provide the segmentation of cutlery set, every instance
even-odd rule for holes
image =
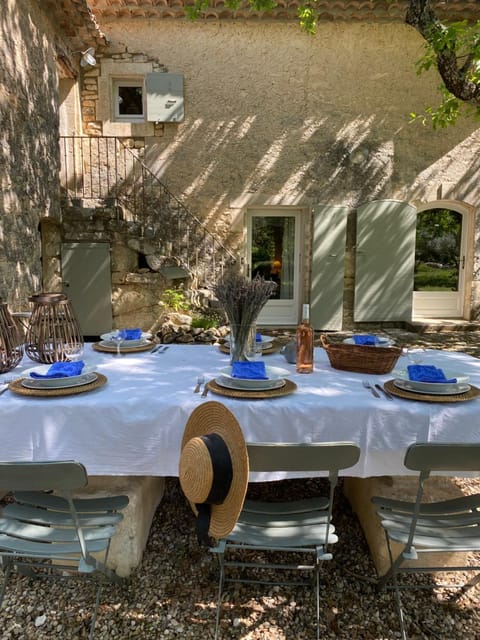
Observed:
[[[376,398],[380,398],[382,396],[377,392],[380,391],[384,395],[387,400],[393,400],[394,398],[388,391],[383,388],[380,384],[376,383],[372,386],[372,384],[367,380],[363,380],[362,383],[365,388],[371,391],[372,395],[376,397]]]
[[[169,347],[167,344],[167,346],[160,344],[158,344],[152,349],[150,353],[152,354],[157,353],[165,353],[165,351],[167,351]]]
[[[202,385],[205,385],[202,394],[201,392],[201,397],[206,397],[208,393],[208,388],[207,384],[205,380],[205,376],[201,375],[197,377],[197,383],[194,389],[194,393],[199,393],[201,390]]]

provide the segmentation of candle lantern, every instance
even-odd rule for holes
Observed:
[[[67,361],[74,358],[83,351],[84,341],[73,308],[66,295],[62,293],[43,293],[30,296],[29,301],[33,303],[33,308],[26,334],[25,351],[29,358],[35,361],[43,363],[52,363],[58,361]]]
[[[0,373],[7,372],[17,366],[23,356],[23,344],[18,327],[15,322],[8,309],[8,305],[0,300]]]

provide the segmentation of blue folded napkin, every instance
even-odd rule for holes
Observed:
[[[376,345],[378,342],[378,338],[374,335],[370,335],[367,334],[363,335],[357,335],[353,336],[354,343],[360,345]]]
[[[267,380],[268,378],[266,371],[264,362],[260,361],[234,361],[232,364],[232,377],[234,378]]]
[[[408,365],[407,368],[410,381],[433,383],[456,383],[457,379],[455,378],[447,379],[444,373],[441,369],[431,365]]]
[[[256,333],[255,338],[256,342],[262,342],[262,337],[261,333]]]
[[[123,340],[137,340],[141,339],[142,335],[142,330],[139,328],[133,328],[129,329],[120,329],[118,332],[120,336]]]
[[[31,378],[48,379],[68,377],[80,375],[84,366],[84,361],[75,361],[73,362],[56,362],[51,365],[45,374],[41,374],[34,372],[29,373]]]

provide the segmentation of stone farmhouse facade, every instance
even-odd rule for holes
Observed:
[[[263,223],[282,223],[282,234],[291,234],[282,269],[288,267],[291,286],[285,300],[272,300],[262,320],[267,324],[295,325],[303,301],[310,301],[316,329],[351,328],[367,322],[404,322],[412,319],[415,222],[420,211],[447,209],[459,214],[461,222],[461,283],[453,311],[423,310],[423,315],[480,319],[480,223],[477,215],[480,198],[480,130],[476,121],[464,119],[449,129],[433,130],[409,119],[409,115],[438,100],[436,73],[418,77],[414,66],[424,47],[420,36],[403,22],[406,2],[318,2],[321,12],[316,36],[302,33],[295,18],[296,2],[285,1],[269,14],[227,9],[219,0],[197,22],[186,19],[187,0],[4,0],[0,13],[2,78],[0,105],[2,145],[0,163],[2,186],[1,217],[0,294],[14,310],[25,309],[29,294],[39,290],[68,290],[65,256],[75,248],[100,244],[108,248],[108,275],[102,295],[108,299],[109,324],[141,324],[144,329],[153,329],[159,316],[162,291],[181,281],[201,288],[212,283],[195,271],[194,265],[216,256],[199,239],[205,231],[223,249],[225,261],[252,275],[253,236]],[[478,19],[478,2],[455,1],[435,3],[442,19]],[[120,199],[128,181],[152,208],[142,219]],[[191,252],[187,267],[177,250],[171,226],[180,214],[183,222],[178,233],[184,237],[188,215],[194,222],[183,245]],[[94,65],[79,64],[88,48],[93,49]],[[129,172],[122,177],[108,173],[115,162]],[[97,170],[103,191],[92,187]],[[137,167],[141,167],[142,183],[132,179]],[[81,172],[75,157],[81,152]]]

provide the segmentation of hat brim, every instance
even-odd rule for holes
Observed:
[[[233,475],[230,489],[223,503],[219,505],[211,505],[211,514],[209,530],[209,535],[217,539],[224,537],[233,530],[243,506],[248,484],[249,472],[248,453],[242,430],[238,422],[231,412],[221,402],[209,401],[196,408],[189,417],[183,435],[181,447],[182,451],[189,440],[201,436],[215,433],[221,436],[228,448],[231,458]],[[194,503],[189,501],[194,514],[198,513]]]

